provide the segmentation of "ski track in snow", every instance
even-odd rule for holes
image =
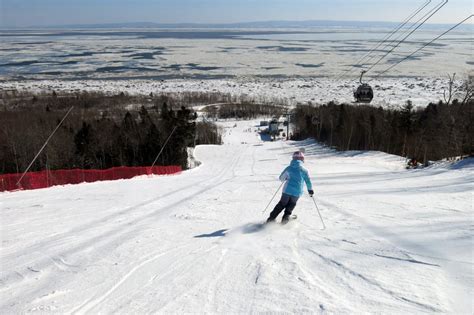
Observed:
[[[69,314],[120,313],[257,313],[268,312],[337,314],[362,313],[437,313],[473,314],[471,298],[474,288],[472,241],[473,221],[472,204],[473,172],[472,161],[458,168],[442,164],[420,170],[404,170],[402,158],[378,152],[334,152],[311,141],[293,142],[262,142],[255,130],[256,121],[223,122],[225,144],[221,146],[200,146],[194,151],[202,166],[175,176],[140,177],[130,180],[64,186],[41,190],[0,194],[2,235],[0,289],[0,310],[1,314],[24,313],[65,313]],[[304,146],[307,154],[306,166],[310,170],[316,193],[316,199],[327,227],[324,231],[311,199],[303,195],[295,209],[298,219],[284,226],[276,225],[263,228],[261,224],[271,210],[261,213],[279,185],[278,174],[288,164],[292,151]],[[269,208],[278,202],[276,197]]]

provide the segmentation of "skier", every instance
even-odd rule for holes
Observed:
[[[277,216],[284,210],[284,214],[282,219],[282,223],[285,224],[289,221],[292,212],[296,205],[298,199],[303,195],[304,185],[305,182],[309,195],[312,197],[314,193],[307,169],[303,167],[304,159],[304,155],[302,151],[298,151],[293,153],[291,164],[285,168],[279,177],[280,181],[285,182],[282,195],[280,200],[271,213],[266,223],[274,222]]]

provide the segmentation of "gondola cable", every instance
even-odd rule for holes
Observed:
[[[409,37],[422,26],[433,16],[450,1],[448,0],[443,0],[444,2],[436,7],[434,9],[427,13],[428,16],[419,24],[412,30],[401,40],[385,54],[376,61],[378,62],[375,63],[366,70],[364,71],[367,73],[370,71],[397,48]]]
[[[358,103],[370,103],[372,100],[374,95],[372,87],[367,83],[362,83],[362,79],[363,75],[371,70],[381,62],[387,56],[391,53],[405,41],[410,36],[423,25],[435,14],[450,1],[448,0],[444,0],[444,2],[434,8],[421,18],[426,18],[420,23],[412,30],[400,41],[389,51],[384,55],[375,63],[368,69],[362,71],[360,79],[361,85],[359,85],[357,89],[354,93],[354,97]]]
[[[441,3],[431,9],[415,22],[413,23],[397,37],[384,45],[381,50],[383,51],[390,48],[388,46],[392,45],[398,41],[406,34],[413,30],[413,28],[417,26],[424,19],[429,15],[437,8],[441,5],[442,1]],[[372,55],[367,62],[368,63],[374,59],[375,57],[376,56]],[[411,34],[407,36],[409,37]]]
[[[392,65],[386,69],[378,73],[373,79],[375,79],[379,77],[392,69],[397,66],[401,63],[407,60],[425,48],[430,45],[434,42],[453,30],[465,22],[473,17],[472,13],[471,15],[466,18],[446,31],[441,34],[410,54],[396,63]]]
[[[418,8],[411,14],[399,25],[387,35],[374,47],[356,62],[355,66],[360,66],[366,58],[367,58],[376,51],[379,47],[385,43],[409,22],[416,16],[431,3],[432,0],[427,0],[422,6]],[[349,72],[353,72],[353,68],[348,68],[350,69],[347,69],[342,73],[336,77],[336,81],[342,78],[343,76]]]

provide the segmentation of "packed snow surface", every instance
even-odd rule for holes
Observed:
[[[225,144],[221,146],[200,146],[194,151],[202,166],[175,176],[140,177],[130,180],[64,186],[47,189],[0,194],[2,243],[1,248],[0,314],[36,313],[109,314],[177,313],[253,313],[270,312],[338,314],[371,313],[402,314],[436,313],[473,314],[473,274],[473,162],[469,159],[459,164],[439,164],[426,169],[406,170],[402,158],[378,152],[334,152],[313,142],[263,142],[255,131],[255,122],[224,122]],[[312,200],[308,195],[301,197],[295,210],[299,218],[284,226],[278,224],[261,228],[270,210],[262,212],[280,185],[276,178],[290,160],[291,153],[301,147],[306,149],[306,161],[316,192],[316,200],[327,227],[324,231]]]

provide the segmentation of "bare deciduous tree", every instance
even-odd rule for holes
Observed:
[[[466,104],[472,102],[474,98],[474,83],[471,78],[468,78],[464,83],[461,88],[460,90],[461,98],[461,104],[465,105]]]
[[[452,99],[454,94],[454,88],[453,90],[455,79],[456,72],[452,76],[448,74],[449,81],[448,82],[448,87],[447,91],[446,89],[443,90],[443,94],[444,100],[447,105],[450,105]]]

